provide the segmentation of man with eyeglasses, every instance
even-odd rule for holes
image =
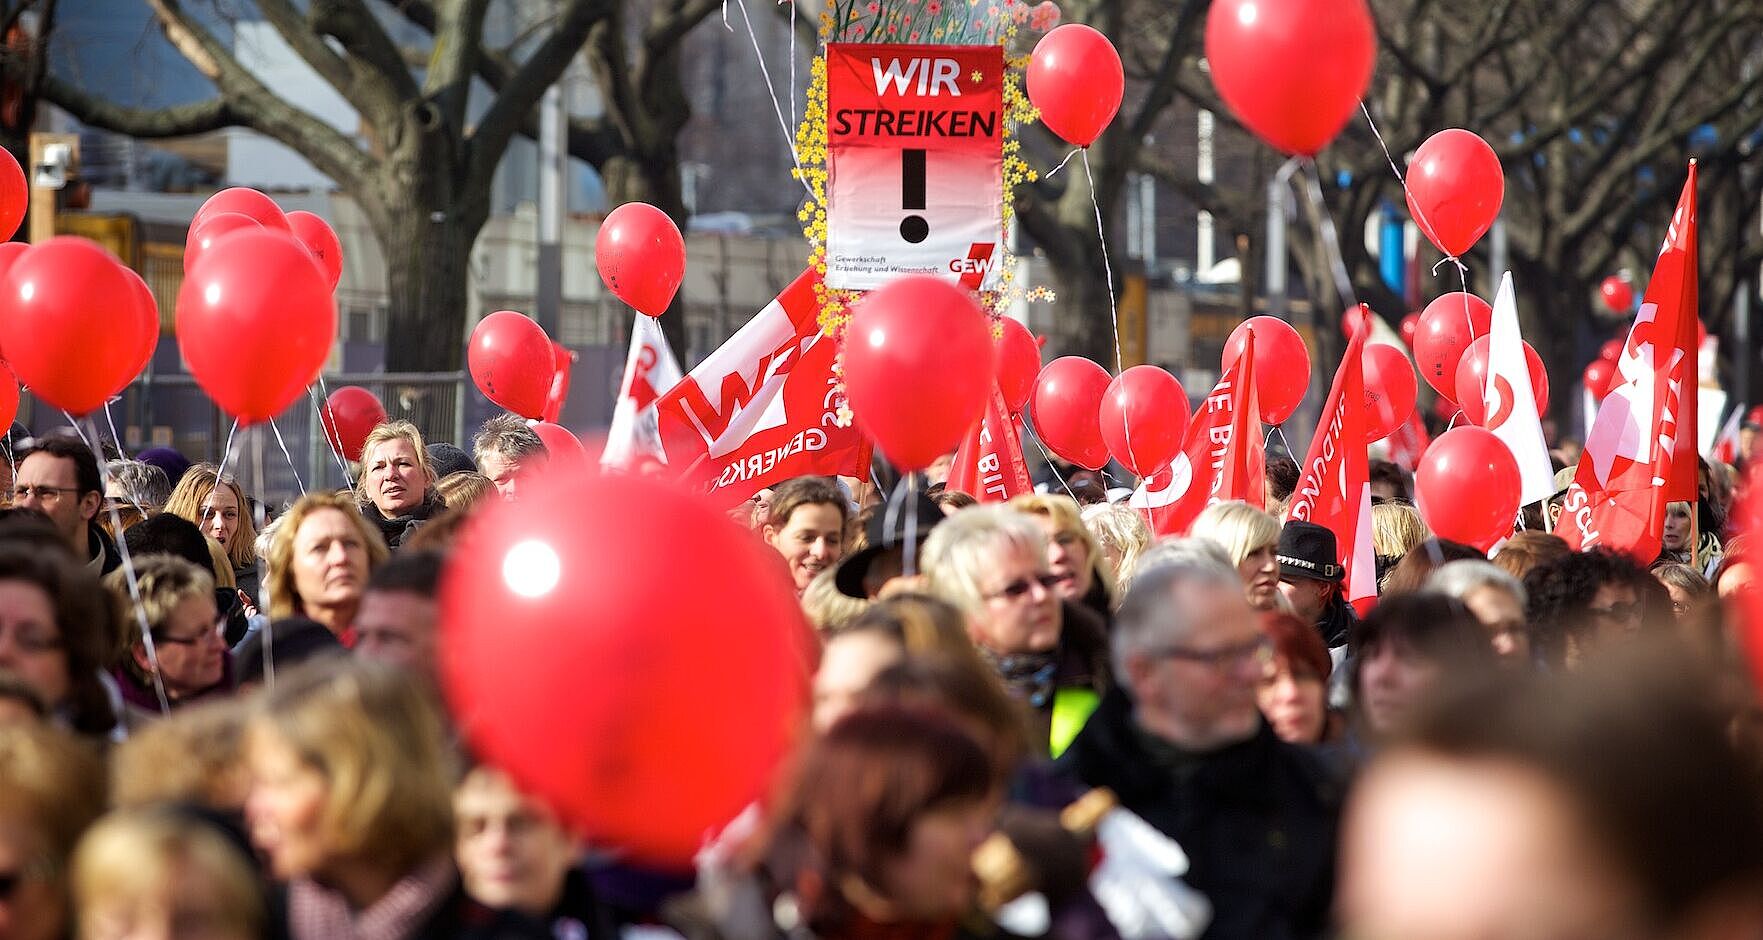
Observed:
[[[1214,911],[1205,938],[1270,940],[1322,936],[1329,924],[1340,786],[1329,768],[1313,751],[1281,741],[1256,710],[1256,687],[1273,649],[1247,602],[1237,572],[1214,546],[1161,545],[1148,566],[1139,569],[1117,612],[1111,647],[1118,688],[1108,693],[1058,765],[1086,786],[1110,788],[1127,808],[1179,844],[1189,859],[1183,881],[1207,897]]]
[[[103,502],[103,487],[96,459],[84,443],[76,439],[56,435],[39,438],[18,464],[12,492],[12,506],[39,511],[48,517],[79,558],[97,575],[107,574],[121,565],[120,553],[95,520]]]

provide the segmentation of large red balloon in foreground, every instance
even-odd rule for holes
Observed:
[[[1455,400],[1457,367],[1469,345],[1477,338],[1488,335],[1491,325],[1491,307],[1481,298],[1460,291],[1443,294],[1429,303],[1421,315],[1413,345],[1415,358],[1420,374],[1440,395],[1449,400]]]
[[[634,201],[618,206],[604,220],[597,234],[595,248],[596,266],[603,281],[613,294],[640,312],[653,317],[660,317],[673,301],[685,275],[686,253],[682,235],[673,220],[658,207]]]
[[[495,504],[468,529],[444,574],[441,592],[441,674],[449,703],[473,751],[549,804],[594,845],[623,851],[638,863],[684,866],[709,835],[766,793],[774,771],[790,751],[805,712],[811,638],[792,588],[772,551],[701,500],[664,483],[635,476],[556,472],[540,476],[519,501]]]
[[[1503,172],[1497,155],[1481,137],[1468,130],[1452,128],[1433,135],[1415,151],[1406,180],[1406,197],[1410,212],[1423,234],[1449,257],[1465,254],[1494,223],[1503,201],[1504,183]]]
[[[1110,383],[1099,410],[1099,427],[1110,454],[1135,476],[1148,476],[1168,465],[1180,453],[1190,416],[1190,406],[1184,389],[1172,374],[1157,366],[1141,365],[1128,368]]]

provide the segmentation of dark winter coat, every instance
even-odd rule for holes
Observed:
[[[370,501],[362,507],[363,516],[378,529],[390,549],[397,549],[406,538],[432,517],[448,508],[438,491],[431,485],[425,495],[424,502],[408,513],[388,518]]]

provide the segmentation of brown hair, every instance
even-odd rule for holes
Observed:
[[[1271,610],[1261,614],[1261,628],[1274,643],[1275,655],[1285,660],[1295,676],[1310,676],[1326,683],[1332,673],[1333,663],[1320,634],[1314,626],[1285,611]]]
[[[473,471],[458,471],[441,478],[435,485],[443,500],[449,508],[466,509],[473,507],[482,499],[495,497],[496,491],[493,483],[483,474]]]
[[[1006,693],[995,673],[979,666],[972,657],[936,652],[915,653],[875,675],[861,697],[863,704],[888,704],[942,709],[985,726],[996,746],[992,752],[1002,770],[1012,767],[1027,754],[1030,734],[1022,707]]]
[[[1422,542],[1409,550],[1385,577],[1381,586],[1380,596],[1388,597],[1422,590],[1433,571],[1449,562],[1467,559],[1486,560],[1486,555],[1470,546],[1447,540],[1433,538]]]
[[[151,686],[153,679],[139,664],[132,653],[136,646],[146,647],[140,632],[141,621],[145,620],[148,632],[156,642],[163,638],[165,627],[178,606],[191,597],[214,597],[215,585],[212,573],[182,558],[167,554],[151,554],[134,561],[134,584],[131,588],[128,572],[118,569],[103,579],[118,610],[114,626],[118,629],[116,647],[123,652],[118,658],[124,670],[137,681]]]
[[[965,619],[959,609],[941,598],[925,593],[904,592],[873,603],[834,633],[839,634],[863,631],[879,632],[898,642],[907,654],[936,654],[968,659],[978,665],[979,659],[966,630]]]
[[[1529,571],[1541,565],[1555,561],[1571,552],[1570,546],[1560,537],[1549,533],[1527,530],[1513,535],[1491,560],[1493,564],[1522,581]]]
[[[776,487],[772,498],[767,525],[780,532],[786,527],[793,512],[802,505],[831,505],[839,512],[841,528],[848,524],[850,517],[849,501],[833,480],[826,477],[805,476],[791,479]]]
[[[66,702],[45,702],[52,712],[64,712],[73,730],[89,734],[109,733],[118,719],[99,674],[118,652],[116,642],[119,631],[116,608],[97,575],[62,551],[38,551],[26,543],[0,542],[0,581],[14,580],[42,589],[52,605],[66,663],[69,688]]]
[[[217,465],[202,463],[193,466],[183,475],[167,500],[164,511],[188,520],[200,528],[203,524],[203,505],[217,485],[224,485],[231,491],[238,503],[239,511],[239,526],[226,548],[233,567],[240,568],[255,564],[257,559],[254,544],[257,534],[249,500],[243,490],[232,476],[221,477]]]
[[[104,809],[104,776],[96,755],[87,745],[64,732],[43,723],[0,727],[0,816],[27,827],[43,840],[42,852],[48,856],[52,872],[58,877],[82,832]]]
[[[132,732],[111,754],[110,777],[113,806],[123,808],[169,802],[192,804],[223,811],[242,808],[246,785],[240,754],[247,710],[243,703],[232,699],[195,703]]]
[[[363,539],[368,557],[369,572],[387,559],[390,554],[379,531],[362,516],[353,497],[347,491],[333,492],[315,492],[302,496],[278,521],[268,558],[268,584],[270,596],[270,615],[272,619],[301,615],[303,611],[294,578],[293,565],[294,543],[301,524],[312,513],[325,509],[333,509],[343,513]]]
[[[979,504],[977,498],[963,491],[946,489],[931,495],[932,501],[946,512],[959,510]]]

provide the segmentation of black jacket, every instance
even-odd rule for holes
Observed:
[[[545,925],[516,913],[489,908],[474,901],[465,893],[462,883],[457,882],[445,901],[407,938],[387,938],[387,940],[553,940],[552,935]],[[270,891],[268,939],[273,940],[293,940],[289,931],[287,886],[278,882]]]
[[[87,527],[88,547],[88,558],[84,561],[88,564],[102,556],[100,575],[107,575],[121,567],[121,554],[114,542],[96,522],[89,522]]]
[[[408,513],[388,518],[370,501],[362,507],[363,515],[379,530],[389,549],[395,549],[418,528],[432,517],[439,514],[447,508],[438,491],[431,486],[425,496],[423,503]]]
[[[1353,626],[1357,623],[1358,618],[1353,608],[1345,599],[1341,592],[1337,590],[1316,626],[1326,646],[1332,649],[1348,645]]]
[[[1280,940],[1322,936],[1329,925],[1340,788],[1329,768],[1309,750],[1281,742],[1264,721],[1253,738],[1207,754],[1185,754],[1149,744],[1133,717],[1131,700],[1119,689],[1109,692],[1058,765],[1090,787],[1110,787],[1125,807],[1177,842],[1191,861],[1184,882],[1208,898],[1215,912],[1204,937],[1213,940]]]
[[[1048,756],[1056,695],[1059,689],[1087,689],[1099,696],[1111,685],[1108,643],[1103,620],[1081,603],[1061,600],[1061,633],[1059,643],[1051,653],[1027,657],[1004,657],[981,650],[982,655],[990,662],[1009,694],[1024,705],[1028,716],[1031,753],[1042,758]]]

